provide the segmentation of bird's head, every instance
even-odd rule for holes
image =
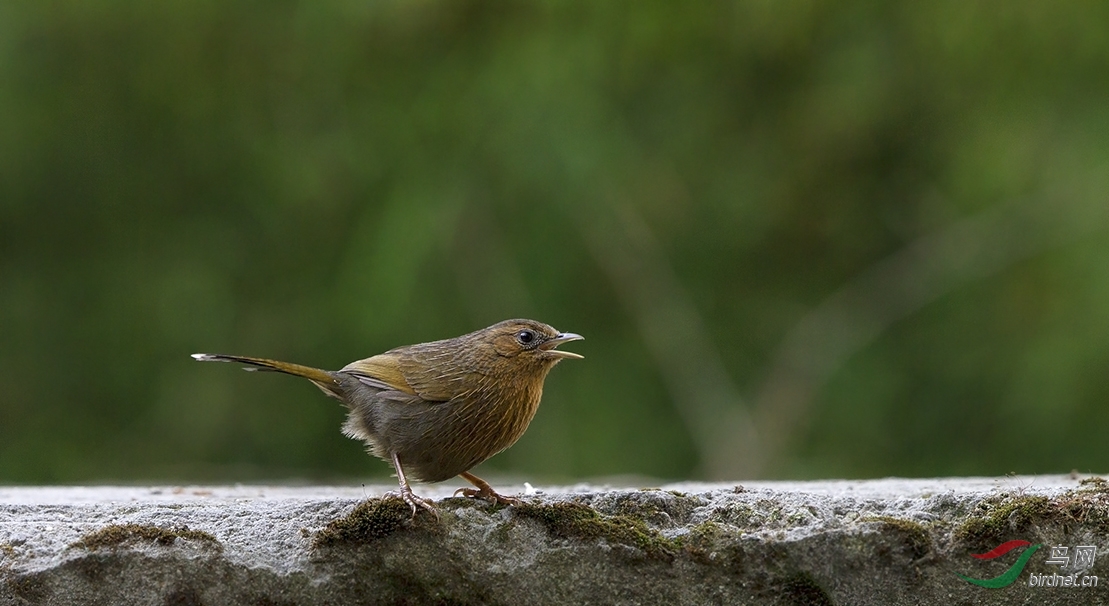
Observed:
[[[525,319],[504,320],[479,332],[482,340],[489,344],[499,357],[514,360],[519,364],[524,362],[549,367],[564,359],[583,359],[583,355],[557,349],[558,346],[569,341],[581,340],[585,338],[575,333],[563,333],[544,323]]]

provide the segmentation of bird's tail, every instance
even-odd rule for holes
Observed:
[[[331,372],[307,366],[268,359],[230,355],[198,353],[191,356],[198,361],[238,362],[249,365],[243,370],[252,371],[270,371],[283,373],[305,378],[311,381],[329,396],[340,398],[338,391],[339,383]]]

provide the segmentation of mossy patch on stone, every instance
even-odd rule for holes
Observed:
[[[1098,476],[1092,476],[1087,478],[1082,479],[1079,483],[1082,488],[1079,490],[1094,491],[1100,491],[1109,492],[1109,481],[1102,477]]]
[[[711,520],[706,520],[697,524],[689,529],[689,535],[704,537],[714,537],[725,533],[724,529],[718,522]]]
[[[710,512],[711,520],[747,530],[754,530],[763,526],[766,521],[766,516],[747,504],[740,502],[732,502],[724,506],[716,507]]]
[[[697,507],[704,504],[704,500],[683,495],[674,491],[659,491],[655,490],[621,494],[615,497],[612,506],[600,507],[604,512],[616,515],[622,515],[641,520],[651,526],[658,528],[670,528],[686,524]]]
[[[334,520],[316,534],[312,544],[316,547],[334,546],[341,544],[358,544],[369,543],[389,536],[409,524],[413,519],[410,506],[402,500],[397,498],[367,500],[357,505],[351,513],[341,518]],[[417,518],[429,516],[426,512],[419,512]]]
[[[48,586],[43,580],[41,575],[35,574],[30,574],[26,575],[17,575],[6,579],[5,585],[8,592],[25,601],[24,603],[44,603],[50,596],[50,592]]]
[[[1083,485],[1080,489],[1065,493],[1055,498],[1040,496],[1009,496],[998,497],[981,502],[968,519],[955,530],[955,539],[977,546],[982,546],[1015,536],[1026,535],[1032,528],[1052,526],[1067,534],[1073,526],[1081,525],[1102,534],[1109,533],[1109,492],[1101,482],[1094,481]]]
[[[869,516],[861,519],[862,522],[873,522],[882,524],[890,531],[900,536],[915,560],[928,554],[932,549],[932,538],[927,528],[919,522],[890,516]]]
[[[140,543],[152,543],[165,546],[173,545],[178,539],[195,542],[222,551],[222,545],[212,534],[203,531],[191,530],[186,526],[166,528],[156,526],[135,524],[124,524],[120,525],[111,525],[83,536],[70,547],[92,550],[102,548],[113,548]]]
[[[1056,521],[1065,527],[1075,524],[1080,524],[1093,529],[1097,533],[1102,535],[1109,534],[1109,487],[1103,483],[1088,485],[1081,489],[1064,494],[1052,503]]]
[[[1051,512],[1051,501],[1046,497],[1040,496],[1005,497],[988,499],[979,503],[969,518],[956,529],[954,536],[959,541],[974,544],[993,544],[1012,535],[1025,533],[1031,526],[1047,518]]]
[[[645,552],[649,557],[670,560],[675,556],[671,543],[659,533],[649,528],[644,521],[628,515],[603,515],[588,506],[571,502],[560,502],[548,505],[525,503],[511,508],[515,515],[540,522],[550,534],[560,538],[587,540],[602,539],[611,543],[633,546]]]
[[[11,566],[16,557],[16,552],[14,546],[9,543],[0,543],[0,569],[4,569]]]
[[[672,539],[672,543],[695,561],[702,564],[711,564],[722,553],[728,554],[734,551],[735,542],[743,533],[737,529],[727,528],[716,522],[709,520],[700,523],[690,528],[688,532]]]

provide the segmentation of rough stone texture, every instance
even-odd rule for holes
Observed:
[[[423,486],[418,492],[439,499],[440,519],[422,513],[413,521],[400,501],[376,498],[386,487],[0,487],[0,604],[571,604],[1103,604],[1109,599],[1109,484],[1098,478],[1039,476],[1029,477],[674,485],[639,489],[586,486],[544,489],[517,506],[499,507],[450,496],[450,489]],[[958,575],[982,579],[1003,575],[1031,545],[988,560],[971,558],[1015,538],[1041,545],[1013,584],[995,590],[970,584]],[[1052,546],[1096,546],[1095,564],[1081,571],[1048,564]],[[1097,575],[1098,587],[1029,587],[1034,575],[1072,574],[1079,580]]]

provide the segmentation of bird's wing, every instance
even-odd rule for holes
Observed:
[[[397,357],[389,352],[353,362],[345,366],[341,371],[353,374],[366,384],[383,389],[401,391],[413,395],[417,395],[416,390],[409,384],[400,368]]]
[[[429,380],[435,373],[428,365],[418,362],[418,357],[406,354],[403,350],[388,352],[348,364],[340,371],[354,374],[365,384],[385,390],[394,390],[417,396],[426,402],[447,402],[455,396],[448,383]]]

